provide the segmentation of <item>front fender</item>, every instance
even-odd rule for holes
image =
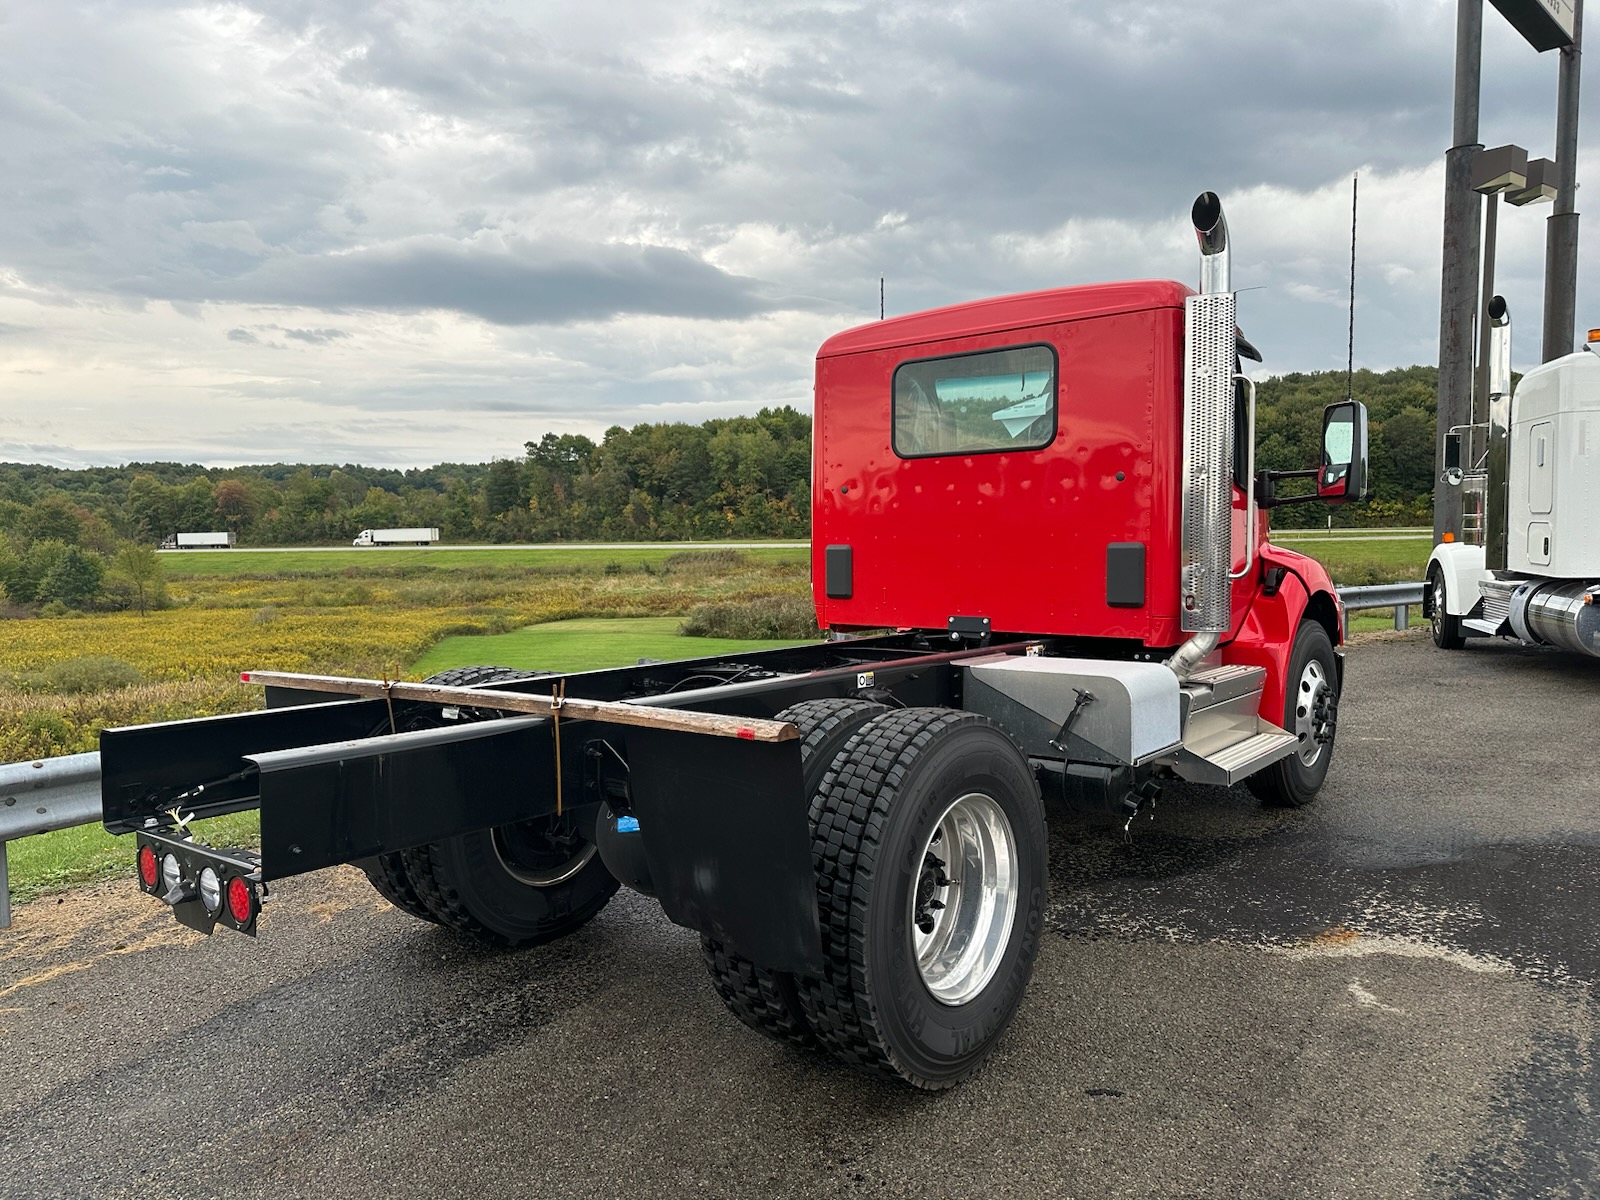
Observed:
[[[1258,712],[1266,719],[1281,726],[1285,715],[1287,677],[1296,634],[1302,619],[1316,619],[1325,626],[1335,647],[1345,641],[1344,614],[1328,572],[1318,561],[1302,554],[1268,544],[1261,547],[1259,580],[1277,579],[1276,589],[1259,586],[1232,641],[1223,650],[1224,663],[1260,666],[1267,670]]]
[[[1444,542],[1437,545],[1430,556],[1425,579],[1431,578],[1437,568],[1444,582],[1448,615],[1460,617],[1469,615],[1479,602],[1478,581],[1492,577],[1485,567],[1486,558],[1484,547],[1455,542]],[[1423,596],[1424,616],[1432,616],[1433,601],[1431,588],[1425,586]]]

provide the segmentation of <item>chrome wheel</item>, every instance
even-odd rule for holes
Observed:
[[[1443,644],[1445,631],[1444,626],[1446,610],[1446,594],[1443,576],[1435,573],[1432,581],[1431,596],[1431,613],[1430,622],[1433,636],[1436,644]]]
[[[1011,824],[991,796],[972,791],[956,799],[941,816],[923,850],[916,886],[911,899],[911,933],[918,970],[924,983],[935,998],[946,1005],[961,1005],[982,990],[995,974],[1008,943],[1017,908],[1018,857]]]
[[[1314,658],[1307,662],[1299,680],[1295,701],[1294,731],[1298,740],[1298,754],[1302,763],[1309,767],[1314,765],[1321,756],[1328,737],[1332,715],[1330,702],[1333,692],[1322,663]]]

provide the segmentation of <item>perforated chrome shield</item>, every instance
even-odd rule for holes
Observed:
[[[1236,336],[1235,295],[1229,291],[1187,297],[1185,313],[1185,387],[1182,516],[1181,628],[1186,632],[1226,632],[1230,624],[1230,596],[1233,445],[1233,368]]]

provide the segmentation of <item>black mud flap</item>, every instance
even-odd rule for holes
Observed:
[[[259,770],[262,878],[273,880],[495,826],[527,820],[556,812],[553,741],[547,717],[520,717],[371,737],[360,741],[265,752],[246,756]]]
[[[822,954],[810,831],[798,740],[770,743],[638,727],[628,729],[629,786],[655,890],[668,917],[675,923],[712,935],[758,966],[810,975],[821,973]]]

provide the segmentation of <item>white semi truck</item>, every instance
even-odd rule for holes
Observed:
[[[232,548],[236,542],[236,536],[233,532],[219,531],[205,532],[175,533],[169,535],[162,541],[160,548],[164,550],[206,549]]]
[[[1459,649],[1468,636],[1502,636],[1600,657],[1600,526],[1594,519],[1600,503],[1600,330],[1591,331],[1586,349],[1547,362],[1525,373],[1512,396],[1510,377],[1510,320],[1504,301],[1496,296],[1489,307],[1491,338],[1488,420],[1450,433],[1446,445],[1447,477],[1462,501],[1462,538],[1438,544],[1430,557],[1423,603],[1436,645],[1443,649]]]
[[[431,545],[440,539],[440,531],[436,528],[423,528],[363,529],[353,541],[352,545],[358,547],[396,545]]]

